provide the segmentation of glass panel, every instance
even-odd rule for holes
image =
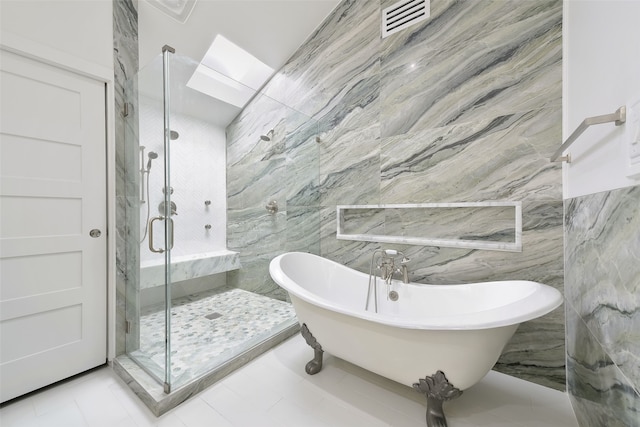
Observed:
[[[244,109],[231,109],[221,101],[186,86],[199,64],[177,53],[170,56],[170,142],[165,152],[161,54],[138,73],[136,104],[129,117],[140,125],[136,137],[138,175],[139,213],[140,244],[134,248],[140,261],[139,282],[127,295],[127,304],[131,306],[130,319],[135,319],[137,333],[127,335],[127,353],[159,381],[175,389],[216,370],[226,363],[296,324],[297,320],[287,294],[271,280],[267,269],[271,259],[286,251],[298,250],[319,253],[320,239],[318,128],[317,121],[259,92]],[[158,219],[148,228],[150,220],[168,215],[173,220],[173,248],[167,253],[154,253],[149,248],[149,238],[156,249],[164,247],[164,220]],[[168,172],[167,182],[163,174],[163,164]],[[162,192],[169,186],[168,197]]]
[[[127,126],[125,132],[129,157],[126,163],[132,170],[127,172],[127,176],[135,176],[135,188],[125,202],[131,206],[127,211],[131,219],[127,221],[131,230],[129,252],[126,257],[129,263],[126,297],[126,309],[130,332],[126,334],[125,345],[127,354],[160,383],[164,383],[166,347],[164,337],[165,322],[164,255],[150,251],[150,244],[156,248],[162,248],[164,240],[163,221],[155,220],[151,229],[151,221],[163,214],[158,209],[162,198],[163,166],[163,123],[155,120],[155,114],[162,114],[162,59],[160,55],[128,82],[125,92],[128,105]]]
[[[164,285],[165,295],[165,364],[164,387],[165,393],[170,393],[172,381],[171,372],[172,367],[171,362],[172,347],[171,342],[172,313],[171,309],[172,301],[172,280],[171,251],[174,244],[174,226],[173,215],[178,212],[171,199],[173,193],[171,181],[171,142],[175,133],[171,126],[172,108],[172,93],[171,60],[173,50],[169,51],[165,46],[163,50],[163,117],[164,125],[163,129],[164,181],[162,189],[163,200],[160,208],[164,224],[164,253],[165,259],[164,263],[165,273]]]

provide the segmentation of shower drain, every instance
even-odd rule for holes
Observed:
[[[214,312],[204,316],[208,319],[211,320],[212,320],[216,319],[222,316],[222,314],[217,312]]]

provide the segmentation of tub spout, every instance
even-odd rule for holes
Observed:
[[[393,278],[393,275],[395,271],[393,258],[389,258],[389,259],[384,260],[381,266],[381,277],[387,285],[390,285]]]
[[[377,267],[381,270],[380,275],[381,279],[388,285],[391,285],[394,273],[401,273],[402,277],[403,283],[408,284],[409,282],[408,269],[407,265],[410,260],[402,252],[393,250],[382,250],[383,255]],[[395,256],[399,256],[402,256],[400,263],[400,266],[397,266]]]

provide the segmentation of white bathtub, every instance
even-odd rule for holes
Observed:
[[[391,288],[400,294],[396,303],[386,299],[385,284],[378,279],[379,312],[365,311],[369,275],[354,270],[332,261],[312,254],[293,252],[275,257],[270,264],[270,274],[279,285],[288,291],[300,323],[306,325],[324,351],[397,382],[411,386],[420,379],[443,371],[451,384],[461,390],[467,389],[483,378],[493,366],[520,323],[542,316],[559,306],[563,300],[560,292],[549,286],[529,281],[507,281],[454,285],[405,284],[395,280]]]

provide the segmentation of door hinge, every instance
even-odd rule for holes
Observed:
[[[123,108],[123,116],[126,117],[129,115],[129,109],[128,105],[130,105],[126,102],[125,101]]]
[[[128,334],[131,332],[131,322],[127,320],[125,322],[125,333]]]

